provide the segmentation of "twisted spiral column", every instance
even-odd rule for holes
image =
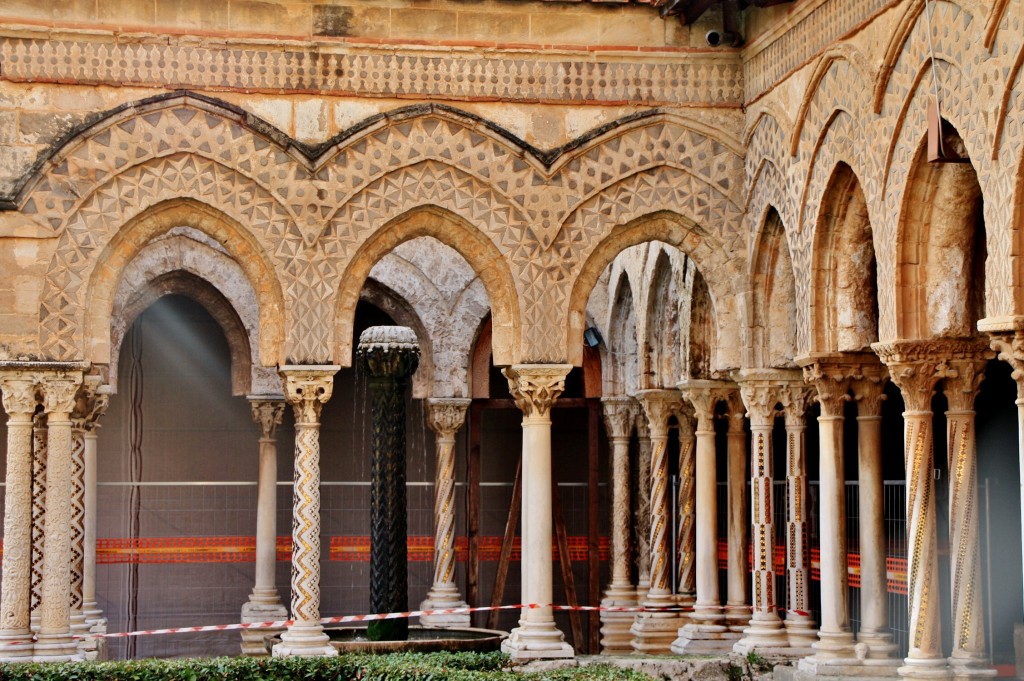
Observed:
[[[522,597],[525,604],[537,604],[542,607],[523,609],[519,624],[502,644],[502,650],[514,659],[551,658],[573,657],[574,652],[556,626],[551,607],[553,592],[551,434],[550,408],[564,389],[565,378],[571,369],[570,365],[530,364],[513,366],[503,369],[512,395],[523,414],[522,490]]]
[[[678,558],[677,597],[680,604],[684,606],[690,606],[694,603],[696,590],[695,555],[696,510],[695,499],[695,429],[691,409],[687,409],[688,405],[681,405],[680,412],[677,416],[679,427],[679,472],[678,503],[679,515],[676,545],[676,554]]]
[[[611,540],[612,548],[611,580],[602,600],[602,605],[608,607],[631,607],[637,605],[636,590],[630,581],[630,527],[631,523],[629,441],[637,410],[636,400],[629,397],[602,398],[602,406],[605,426],[612,449],[611,473],[612,481]],[[632,653],[630,628],[635,618],[635,613],[601,611],[601,650],[603,654],[627,654]]]
[[[634,508],[637,575],[636,597],[638,601],[644,599],[650,587],[650,490],[652,446],[648,422],[643,410],[638,408],[635,413],[635,426],[637,431],[638,445],[637,500]]]
[[[432,586],[421,606],[422,610],[461,608],[468,607],[460,594],[455,582],[455,456],[456,434],[463,424],[471,400],[459,398],[431,398],[427,404],[427,421],[436,438],[435,502],[434,507],[434,574]],[[470,625],[470,613],[442,615],[425,615],[420,618],[421,624],[428,626],[449,627],[462,627]]]
[[[291,605],[292,617],[295,621],[281,637],[281,642],[274,646],[272,656],[336,656],[338,651],[331,644],[320,623],[320,477],[319,418],[322,407],[331,397],[334,375],[340,367],[331,365],[307,366],[289,366],[279,368],[285,380],[285,397],[294,409],[296,436],[294,469],[293,502],[292,600]]]
[[[0,374],[0,388],[7,417],[7,452],[5,482],[2,571],[0,578],[0,661],[28,661],[33,651],[30,627],[32,524],[33,415],[38,403],[38,377],[26,372],[7,371]]]
[[[76,396],[83,380],[82,371],[60,371],[45,373],[42,386],[44,410],[47,416],[47,460],[46,521],[44,529],[44,542],[42,598],[40,606],[40,625],[33,656],[35,661],[59,661],[84,659],[71,636],[69,593],[72,569],[72,425],[70,417],[76,402]]]

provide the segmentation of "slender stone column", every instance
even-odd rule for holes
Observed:
[[[96,536],[97,514],[97,449],[99,421],[107,410],[112,389],[109,385],[99,385],[91,397],[91,403],[82,410],[89,413],[84,425],[83,478],[83,501],[84,505],[82,587],[83,613],[91,634],[107,633],[107,620],[98,606],[96,598]],[[85,653],[86,659],[103,659],[107,639],[92,637],[83,640],[78,647]]]
[[[814,384],[821,409],[819,419],[819,482],[821,605],[821,621],[818,634],[819,640],[813,646],[815,653],[812,657],[801,661],[800,668],[815,671],[821,666],[832,666],[856,662],[848,606],[848,577],[846,531],[844,448],[843,432],[845,403],[849,400],[851,377],[855,370],[843,361],[843,355],[816,355],[797,360],[804,368],[806,382]]]
[[[748,530],[749,514],[747,500],[747,461],[748,453],[746,427],[746,411],[738,390],[734,390],[729,393],[728,401],[727,462],[728,466],[727,489],[727,596],[725,616],[730,631],[741,636],[751,617],[751,609],[747,599],[748,578],[750,574],[749,557],[749,534]]]
[[[896,647],[888,627],[887,555],[886,532],[884,520],[884,486],[881,445],[881,403],[884,398],[883,389],[888,376],[884,366],[877,362],[862,366],[852,385],[852,392],[858,408],[858,470],[861,620],[857,640],[869,647],[868,661],[883,660],[891,663]]]
[[[285,380],[286,398],[294,409],[296,435],[294,473],[292,582],[291,615],[295,621],[281,637],[281,642],[274,646],[272,656],[336,656],[338,651],[331,644],[320,623],[320,473],[319,418],[322,407],[332,396],[333,377],[340,367],[332,365],[308,366],[285,366],[279,368]]]
[[[514,659],[574,657],[574,651],[564,640],[564,635],[556,627],[551,607],[553,595],[551,432],[550,408],[557,397],[564,390],[565,378],[571,369],[570,365],[526,364],[503,368],[512,395],[523,414],[522,497],[522,599],[525,604],[536,604],[542,607],[524,609],[518,626],[502,644],[502,650]]]
[[[651,449],[650,506],[650,588],[642,603],[646,611],[638,614],[631,628],[633,636],[632,647],[637,652],[652,654],[668,653],[680,627],[686,620],[670,610],[675,604],[672,593],[671,558],[671,521],[669,465],[667,450],[669,418],[679,412],[681,405],[680,393],[675,390],[644,390],[637,393],[637,397],[646,415],[650,432]]]
[[[32,496],[31,561],[31,613],[30,624],[32,632],[38,632],[40,624],[40,608],[42,596],[43,565],[45,534],[45,515],[47,456],[47,438],[46,413],[39,412],[34,415],[33,424],[32,453]]]
[[[740,391],[751,426],[751,504],[753,561],[752,578],[753,582],[752,617],[743,637],[734,647],[734,651],[743,654],[758,650],[768,649],[774,652],[788,647],[789,643],[775,600],[773,466],[772,434],[781,384],[792,380],[790,376],[776,371],[756,370],[743,370],[739,376]]]
[[[254,585],[248,601],[241,608],[241,623],[279,621],[287,618],[287,611],[281,602],[275,582],[277,555],[277,454],[276,431],[283,418],[285,407],[284,397],[280,395],[248,396],[253,420],[260,428],[257,487],[256,546]],[[265,656],[268,652],[264,643],[265,637],[278,633],[281,629],[248,629],[242,631],[241,651],[244,655]]]
[[[806,435],[806,413],[813,396],[812,390],[801,382],[797,384],[790,384],[783,387],[780,393],[785,415],[786,444],[787,518],[786,570],[787,574],[787,608],[785,624],[790,646],[795,649],[806,649],[807,654],[811,654],[811,647],[817,640],[817,633],[811,612],[810,595],[810,571],[811,561],[808,531],[806,498],[807,490],[805,441]]]
[[[421,606],[421,610],[461,608],[468,607],[461,595],[455,582],[455,456],[456,434],[463,424],[471,400],[459,398],[433,398],[428,401],[427,423],[436,436],[435,500],[434,509],[434,573],[433,584]],[[441,627],[470,627],[470,613],[427,615],[420,617],[421,625]]]
[[[83,379],[81,371],[61,371],[44,374],[42,387],[44,409],[47,415],[47,460],[46,521],[44,531],[44,566],[40,624],[33,656],[34,661],[59,661],[84,659],[71,636],[70,622],[69,585],[71,581],[72,537],[68,530],[72,521],[72,424],[70,417],[75,405],[75,398]]]
[[[636,590],[630,580],[630,518],[632,511],[630,500],[630,476],[629,443],[637,408],[635,400],[629,397],[602,398],[602,403],[605,426],[612,449],[611,474],[612,481],[611,542],[612,553],[611,580],[601,604],[605,607],[632,607],[637,605]],[[635,613],[601,611],[601,653],[606,654],[632,654],[630,627],[635,619]]]
[[[682,394],[693,405],[696,422],[695,488],[696,516],[695,546],[696,601],[689,621],[677,632],[678,636],[672,644],[672,652],[679,654],[700,654],[728,651],[738,636],[726,628],[719,595],[718,561],[717,498],[716,449],[714,423],[714,410],[719,401],[728,397],[728,383],[693,380],[679,384]]]
[[[0,661],[27,661],[31,659],[33,646],[30,628],[32,495],[33,415],[38,403],[38,377],[29,373],[17,371],[5,371],[0,376],[3,404],[8,416],[2,570],[0,585]]]
[[[696,600],[695,545],[696,517],[695,494],[695,427],[692,407],[687,403],[682,403],[677,418],[679,426],[679,479],[677,504],[679,511],[676,551],[678,565],[677,586],[677,601],[679,605],[686,607],[692,606]]]
[[[938,546],[936,530],[936,509],[933,478],[934,463],[931,401],[937,381],[950,374],[949,361],[953,359],[965,359],[967,351],[974,353],[977,346],[971,342],[948,340],[904,341],[873,344],[873,348],[888,367],[891,379],[900,389],[905,402],[904,423],[904,439],[907,481],[908,604],[910,613],[910,642],[908,655],[899,671],[901,676],[934,678],[949,676],[948,660],[942,653],[941,619],[939,603],[941,596],[938,572]]]
[[[949,484],[949,530],[953,641],[952,655],[949,660],[954,677],[995,676],[997,671],[991,667],[986,653],[984,615],[980,572],[975,425],[974,403],[984,376],[985,365],[992,355],[985,347],[978,347],[975,356],[950,361],[950,370],[943,383],[948,405],[946,413]]]
[[[643,410],[637,408],[635,425],[638,441],[638,490],[634,513],[636,532],[636,556],[638,576],[636,591],[636,597],[638,602],[645,598],[650,587],[650,488],[652,447],[648,422]]]

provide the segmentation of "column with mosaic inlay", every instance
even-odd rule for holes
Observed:
[[[652,654],[668,653],[679,629],[686,621],[670,609],[675,605],[672,593],[671,556],[672,546],[669,462],[667,450],[669,418],[678,413],[681,406],[680,392],[674,390],[642,390],[636,396],[647,418],[651,441],[650,518],[649,548],[650,554],[650,588],[641,602],[646,611],[638,614],[631,628],[633,636],[632,647],[636,652]]]
[[[943,654],[941,627],[941,587],[939,583],[939,564],[934,476],[933,421],[932,400],[937,382],[949,373],[949,362],[967,344],[956,341],[931,340],[927,341],[902,341],[873,344],[873,348],[888,368],[891,380],[900,390],[904,400],[904,446],[907,481],[907,507],[909,651],[899,672],[901,676],[927,678],[949,676],[948,660]]]
[[[680,384],[681,395],[692,405],[696,421],[695,440],[695,502],[696,508],[695,557],[696,598],[693,612],[686,623],[679,630],[671,648],[676,654],[711,654],[729,651],[738,636],[726,626],[719,593],[717,500],[716,441],[714,423],[715,409],[718,402],[728,398],[730,384],[717,381],[691,380]]]
[[[851,385],[852,395],[857,405],[858,445],[858,485],[860,576],[860,625],[856,640],[869,646],[866,664],[894,664],[896,649],[888,623],[888,608],[887,549],[884,501],[884,481],[882,459],[882,418],[881,409],[888,372],[873,353],[863,353],[865,357]]]
[[[949,660],[954,677],[996,676],[996,670],[992,668],[986,650],[985,629],[979,541],[975,418],[974,403],[983,380],[986,363],[995,355],[985,345],[975,348],[973,357],[968,349],[949,363],[948,375],[943,379],[943,388],[948,404],[946,415],[949,482],[949,528],[952,630],[952,651]]]
[[[638,602],[645,598],[650,586],[650,553],[649,548],[650,522],[650,480],[652,447],[648,422],[645,414],[641,408],[637,408],[635,414],[635,425],[638,443],[637,498],[634,505],[635,539],[636,548],[634,557],[637,565],[637,574],[636,597]]]
[[[519,623],[502,645],[502,650],[514,659],[559,658],[574,656],[574,651],[564,640],[564,636],[555,623],[551,606],[553,594],[551,431],[550,411],[553,403],[564,389],[565,379],[571,369],[569,365],[530,364],[516,365],[503,369],[512,395],[523,414],[522,475],[522,598],[524,603],[541,606],[523,609]]]
[[[0,389],[7,418],[7,451],[5,480],[2,569],[0,576],[0,661],[30,661],[33,650],[30,626],[32,525],[33,416],[38,404],[38,377],[28,372],[3,370],[0,374]]]
[[[464,608],[468,607],[458,590],[455,580],[455,458],[456,434],[465,421],[465,416],[471,400],[460,398],[430,398],[427,404],[427,423],[436,436],[435,500],[434,507],[434,572],[433,583],[425,599],[420,606],[421,610]],[[420,619],[421,625],[443,627],[470,627],[470,613],[450,614],[423,615]]]
[[[695,487],[695,426],[692,406],[687,402],[682,402],[676,415],[678,424],[679,445],[677,507],[678,513],[676,542],[677,572],[676,600],[679,605],[687,608],[692,607],[696,599],[695,546],[696,518]]]
[[[73,513],[72,490],[73,465],[72,460],[72,426],[71,415],[76,403],[76,397],[83,380],[82,371],[46,371],[41,385],[43,406],[47,417],[47,450],[46,521],[44,528],[43,578],[40,608],[40,624],[33,655],[35,661],[62,661],[84,659],[72,637],[70,617],[69,588],[72,576],[72,517]]]
[[[807,520],[806,427],[806,412],[813,398],[813,390],[804,384],[802,379],[783,386],[780,392],[780,399],[784,409],[786,437],[786,480],[787,502],[786,543],[785,559],[787,582],[787,592],[785,625],[790,646],[795,649],[804,649],[807,655],[811,653],[811,647],[818,639],[814,620],[811,614],[810,591],[810,578],[811,556]]]
[[[734,647],[735,652],[746,654],[756,650],[776,651],[787,648],[789,644],[785,628],[778,612],[775,597],[773,463],[772,437],[780,386],[792,379],[788,374],[769,370],[752,369],[741,371],[737,380],[750,423],[751,431],[751,477],[752,567],[752,613],[749,625]]]
[[[276,431],[283,419],[286,404],[283,395],[252,395],[248,397],[254,423],[260,428],[257,474],[256,555],[254,574],[254,586],[246,603],[242,607],[240,620],[244,623],[279,621],[287,618],[287,610],[282,604],[275,583],[277,556],[277,452]],[[267,656],[264,638],[280,631],[280,629],[243,629],[241,648],[242,654],[254,656]]]
[[[281,637],[281,642],[274,646],[272,654],[276,656],[336,656],[338,651],[331,645],[320,623],[320,469],[319,419],[322,406],[332,397],[333,377],[340,367],[331,365],[303,366],[289,366],[279,368],[285,382],[285,398],[292,405],[295,417],[295,449],[293,499],[293,535],[291,615],[294,622]]]
[[[32,457],[32,508],[31,549],[31,630],[37,633],[39,628],[43,567],[44,546],[47,455],[47,437],[46,414],[38,411],[33,418]]]
[[[637,409],[636,401],[630,397],[611,397],[602,399],[602,407],[606,431],[612,451],[611,458],[612,497],[611,502],[611,579],[601,603],[603,607],[633,607],[637,605],[636,589],[630,580],[631,517],[629,444]],[[635,612],[601,611],[601,653],[606,654],[628,654],[632,652],[630,628],[635,618]]]

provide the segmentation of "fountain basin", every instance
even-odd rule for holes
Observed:
[[[441,651],[464,652],[489,652],[499,650],[502,641],[508,636],[507,632],[495,630],[472,628],[445,628],[414,626],[409,626],[409,639],[402,641],[372,641],[367,638],[366,627],[339,626],[341,627],[325,627],[324,632],[329,636],[331,645],[341,653],[362,653],[383,654],[401,652],[434,652]],[[268,652],[281,640],[277,635],[265,638]]]

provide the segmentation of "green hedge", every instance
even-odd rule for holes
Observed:
[[[369,655],[343,655],[336,658],[227,658],[135,661],[88,663],[0,664],[0,681],[273,681],[284,680],[307,681],[347,681],[353,679],[364,681],[492,681],[512,679],[524,679],[609,681],[613,680],[644,681],[651,677],[633,671],[601,665],[531,673],[515,672],[510,669],[507,657],[499,653],[442,653],[420,654],[407,653],[375,656]]]

